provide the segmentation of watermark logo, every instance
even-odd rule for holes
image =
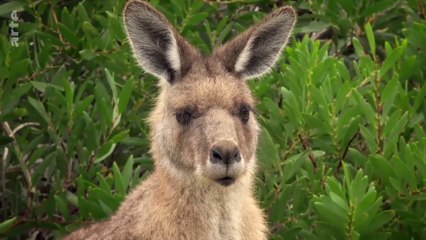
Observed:
[[[11,20],[9,24],[10,32],[10,44],[15,47],[18,47],[19,45],[19,34],[18,30],[19,24],[19,19],[17,11],[12,11],[11,14]]]

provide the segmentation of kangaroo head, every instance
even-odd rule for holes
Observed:
[[[262,75],[270,70],[277,60],[290,35],[296,19],[295,11],[289,7],[279,8],[264,18],[261,22],[247,30],[225,45],[218,48],[209,56],[203,56],[177,33],[164,16],[145,2],[131,1],[124,8],[124,19],[128,37],[135,57],[143,69],[159,78],[161,89],[156,106],[150,116],[152,151],[157,167],[163,168],[171,174],[181,177],[194,177],[208,183],[216,182],[227,187],[244,176],[252,174],[255,166],[255,153],[259,128],[253,113],[254,103],[251,93],[245,81]]]

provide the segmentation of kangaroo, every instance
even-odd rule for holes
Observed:
[[[290,35],[296,20],[296,12],[290,7],[278,8],[258,23],[226,44],[215,49],[211,55],[204,56],[184,39],[172,26],[162,14],[145,2],[137,1],[129,1],[124,8],[124,24],[133,53],[139,65],[147,72],[158,78],[160,91],[156,104],[148,120],[150,126],[151,152],[156,168],[149,177],[129,194],[114,215],[108,220],[85,227],[70,234],[64,239],[99,239],[103,240],[132,239],[155,240],[266,240],[268,235],[268,230],[264,215],[255,198],[253,187],[256,168],[256,150],[259,128],[254,115],[254,101],[246,80],[258,77],[268,72],[278,59]]]

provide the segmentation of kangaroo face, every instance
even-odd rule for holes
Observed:
[[[177,166],[182,166],[192,170],[197,174],[210,179],[224,185],[229,185],[249,168],[249,164],[253,164],[254,152],[256,147],[258,127],[252,111],[254,104],[249,90],[245,82],[228,75],[207,76],[195,74],[176,84],[166,91],[165,106],[167,126],[162,125],[162,129],[168,128],[169,135],[163,137],[169,137],[169,158]]]
[[[245,80],[261,76],[273,66],[286,43],[295,22],[295,13],[292,8],[286,7],[278,9],[266,17],[262,21],[223,46],[215,50],[211,56],[203,56],[177,33],[164,17],[157,11],[145,3],[131,0],[126,6],[124,12],[125,25],[134,55],[143,69],[159,78],[161,91],[155,108],[150,117],[152,150],[157,166],[162,166],[173,175],[181,177],[190,176],[228,186],[239,180],[246,173],[252,174],[255,164],[255,152],[259,127],[253,113],[254,101]]]

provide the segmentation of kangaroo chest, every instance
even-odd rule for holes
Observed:
[[[182,230],[188,228],[185,233],[191,233],[194,235],[187,238],[189,239],[224,240],[241,240],[241,212],[240,205],[229,199],[224,199],[221,197],[215,197],[211,199],[207,199],[199,200],[197,203],[191,202],[191,204],[186,206],[181,206],[182,213],[176,213],[186,216],[185,223],[185,226],[182,226]],[[191,221],[187,220],[191,219]]]

